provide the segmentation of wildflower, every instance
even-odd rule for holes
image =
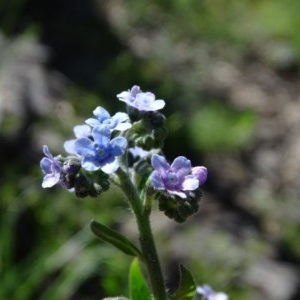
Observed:
[[[195,176],[191,174],[191,162],[186,157],[180,156],[175,159],[170,166],[164,157],[156,154],[152,156],[151,162],[154,169],[155,169],[150,176],[150,179],[154,188],[154,189],[167,191],[169,194],[178,196],[182,198],[186,198],[190,191],[196,190],[199,186],[199,180]]]
[[[53,186],[59,182],[60,182],[61,168],[61,167],[58,161],[53,157],[48,148],[45,144],[43,147],[43,151],[46,157],[42,158],[40,162],[40,166],[44,175],[45,175],[43,179],[42,186],[44,188],[48,188]]]
[[[213,289],[208,285],[205,285],[197,287],[197,294],[204,296],[205,300],[229,300],[228,295],[222,292],[217,292],[213,291]]]
[[[128,91],[124,91],[116,96],[120,99],[119,100],[124,102],[128,105],[135,108],[140,111],[154,111],[162,109],[165,105],[165,101],[160,99],[156,101],[154,93],[148,92],[142,92],[140,88],[140,87],[135,85]]]
[[[94,171],[101,168],[104,173],[110,174],[116,171],[119,166],[118,159],[117,161],[116,157],[124,154],[127,144],[127,140],[122,137],[117,137],[111,140],[110,141],[111,133],[111,129],[107,126],[95,126],[92,131],[92,136],[93,140],[86,137],[83,137],[76,140],[74,146],[77,154],[82,155],[82,167],[89,171]]]
[[[90,118],[85,121],[86,123],[92,127],[94,127],[100,125],[106,125],[112,130],[114,130],[123,131],[128,129],[131,128],[131,124],[125,122],[130,119],[129,118],[127,114],[122,112],[119,112],[115,114],[115,115],[111,117],[109,113],[102,107],[98,106],[92,113],[96,116],[96,120],[95,118]]]
[[[92,130],[90,126],[83,124],[85,125],[76,125],[73,129],[74,133],[76,138],[80,138],[86,137],[87,138],[91,136],[91,132]],[[74,154],[76,154],[75,145],[75,143],[76,139],[71,139],[73,140],[69,140],[64,143],[64,147],[67,153]]]

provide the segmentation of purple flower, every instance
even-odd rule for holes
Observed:
[[[125,122],[130,119],[129,118],[127,114],[122,112],[119,112],[115,114],[115,115],[111,117],[109,113],[103,108],[99,106],[92,113],[96,116],[96,120],[95,118],[90,118],[85,121],[86,123],[92,127],[94,127],[100,125],[106,125],[112,130],[114,130],[123,131],[128,129],[131,128],[131,124]]]
[[[43,151],[46,157],[42,158],[40,162],[40,166],[44,175],[45,175],[43,179],[42,186],[44,188],[48,188],[53,186],[59,182],[60,180],[61,171],[61,167],[57,160],[53,157],[48,148],[45,144],[43,147]]]
[[[197,294],[204,296],[205,300],[227,300],[230,298],[225,293],[221,292],[214,292],[212,288],[208,285],[205,285],[197,287],[197,291],[196,289]]]
[[[93,140],[86,137],[79,138],[75,142],[75,147],[76,153],[82,156],[82,167],[89,171],[93,171],[101,168],[104,173],[110,174],[116,171],[119,166],[118,159],[117,161],[116,157],[121,155],[125,152],[127,145],[127,140],[123,137],[117,137],[111,140],[110,139],[111,135],[111,131],[109,127],[101,125],[103,126],[97,126],[93,128],[92,133]]]
[[[154,189],[167,191],[169,194],[178,196],[182,198],[187,198],[189,192],[194,190],[199,187],[199,181],[197,177],[191,174],[191,162],[186,157],[180,156],[175,159],[170,166],[164,157],[156,154],[153,154],[151,161],[152,165],[155,170],[151,173],[150,178]]]
[[[76,138],[81,138],[85,137],[87,138],[91,136],[91,132],[92,130],[90,126],[86,125],[76,125],[73,129],[74,133]],[[75,143],[76,139],[71,139],[73,140],[69,140],[64,143],[64,147],[67,153],[74,154],[76,154],[77,153],[75,149]]]
[[[140,87],[135,85],[128,91],[124,91],[116,96],[120,99],[119,100],[124,102],[128,105],[133,107],[139,110],[140,111],[156,111],[162,109],[165,105],[165,101],[163,100],[156,100],[154,94],[150,92],[142,92],[140,88]]]

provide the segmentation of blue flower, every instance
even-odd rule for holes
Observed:
[[[154,169],[150,176],[150,178],[153,188],[159,190],[165,190],[169,194],[178,196],[182,198],[187,198],[190,192],[198,188],[199,186],[199,181],[197,177],[191,174],[191,162],[186,157],[180,156],[175,159],[170,166],[164,157],[156,154],[152,156],[151,162]]]
[[[119,100],[124,102],[128,105],[133,107],[139,110],[140,111],[156,111],[162,109],[165,105],[165,101],[163,100],[156,100],[154,94],[150,92],[142,92],[140,88],[140,87],[135,85],[128,91],[124,91],[117,95],[119,99]]]
[[[42,158],[40,162],[40,166],[44,175],[45,175],[43,179],[42,186],[44,188],[48,188],[53,186],[59,182],[60,182],[61,171],[61,167],[58,161],[53,157],[48,148],[45,144],[43,147],[43,151],[46,157]]]
[[[111,117],[109,113],[103,108],[99,106],[92,113],[96,116],[96,120],[95,118],[90,118],[85,121],[86,123],[92,127],[94,127],[100,125],[106,125],[112,130],[114,130],[123,131],[128,129],[131,128],[131,124],[125,121],[129,120],[129,118],[127,114],[122,112],[119,112],[115,114],[115,115]]]
[[[92,130],[90,126],[83,124],[85,125],[76,125],[73,129],[74,133],[76,138],[81,138],[86,137],[86,138],[91,137],[91,132]],[[67,153],[74,154],[76,154],[75,145],[75,143],[76,139],[71,139],[73,140],[69,140],[64,143],[64,147]]]
[[[92,133],[93,140],[86,137],[79,138],[75,142],[75,147],[76,153],[82,156],[82,167],[89,171],[94,171],[101,168],[104,173],[110,174],[114,172],[118,169],[119,165],[118,161],[116,157],[121,155],[125,152],[127,145],[127,140],[123,137],[117,137],[111,140],[110,139],[111,135],[111,131],[109,127],[101,125],[103,126],[97,126],[93,128]]]
[[[230,298],[225,293],[221,292],[214,292],[212,288],[208,285],[205,285],[197,287],[197,294],[204,296],[205,300],[227,300]]]

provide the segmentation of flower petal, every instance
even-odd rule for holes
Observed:
[[[94,127],[102,124],[101,123],[98,119],[92,118],[88,118],[90,119],[85,120],[85,123],[92,127]]]
[[[191,169],[191,161],[187,159],[187,158],[183,156],[180,156],[176,158],[175,159],[171,165],[171,170],[176,173],[179,177],[184,176],[190,173]]]
[[[110,143],[112,153],[111,151],[111,154],[114,156],[118,156],[123,155],[126,149],[127,145],[127,140],[123,137],[117,137],[113,139],[112,139]]]
[[[196,176],[199,181],[199,185],[201,185],[206,181],[208,173],[207,168],[203,166],[199,166],[197,167],[193,167],[191,171],[192,175]]]
[[[186,199],[187,197],[187,195],[183,192],[179,191],[177,191],[173,190],[175,191],[169,190],[168,191],[169,194],[179,196],[181,198]]]
[[[211,298],[213,300],[228,300],[228,295],[224,294],[226,293],[221,292],[217,292],[216,294],[215,292]]]
[[[89,156],[85,157],[84,157],[82,161],[82,166],[85,170],[90,171],[95,171],[99,169],[100,168],[100,164],[96,162],[94,158]]]
[[[49,150],[47,145],[43,145],[43,151],[46,156],[51,159],[53,159],[53,157]]]
[[[199,186],[199,182],[197,178],[191,175],[187,176],[186,176],[182,184],[182,190],[185,191],[192,191],[198,188]]]
[[[80,138],[76,140],[74,144],[76,153],[77,153],[80,155],[86,156],[89,155],[94,155],[94,142],[91,140],[87,138]]]
[[[107,110],[100,106],[98,106],[93,112],[93,113],[101,123],[105,120],[111,117],[110,116],[110,115]]]
[[[52,168],[51,170],[52,162],[49,158],[44,157],[40,162],[40,166],[42,170],[42,171],[44,174],[48,174],[52,173]]]
[[[109,144],[110,140],[111,132],[109,127],[107,126],[101,125],[93,128],[92,134],[94,138],[95,143],[99,145],[107,147],[106,146]]]
[[[141,92],[141,90],[139,86],[135,85],[131,88],[130,93],[133,97],[136,97],[137,94]]]
[[[129,117],[128,114],[127,114],[123,112],[118,112],[111,118],[118,121],[118,123],[127,121],[128,119],[129,121]]]
[[[156,100],[148,107],[152,110],[151,111],[161,110],[160,109],[164,108],[165,104],[165,101],[163,100]]]
[[[134,101],[134,99],[131,100],[131,98],[130,100],[131,96],[130,92],[126,91],[125,91],[123,92],[122,92],[118,94],[117,93],[117,98],[119,98],[119,100],[124,102],[128,104],[129,104],[129,103]]]
[[[120,123],[113,129],[121,131],[125,131],[131,128],[133,126],[129,123]]]
[[[151,163],[154,169],[158,171],[159,173],[163,173],[164,174],[170,167],[169,163],[166,160],[164,156],[161,156],[157,154],[153,154],[152,158],[151,159]]]
[[[119,163],[117,159],[116,158],[113,162],[106,164],[102,167],[101,168],[102,171],[108,174],[112,174],[113,173],[118,169],[119,165]]]
[[[81,125],[78,125],[74,126],[73,130],[75,135],[75,137],[79,138],[86,137],[90,136],[91,134],[91,127],[85,124]]]
[[[76,154],[77,152],[75,147],[75,143],[76,139],[72,139],[74,140],[69,140],[64,142],[64,148],[67,153],[72,154]]]
[[[43,179],[42,186],[44,188],[48,188],[53,186],[57,183],[58,183],[60,178],[59,175],[60,174],[49,174],[45,175]]]
[[[158,171],[153,171],[150,176],[149,178],[150,178],[152,185],[155,189],[162,190],[166,189],[165,188],[164,183],[159,175]]]

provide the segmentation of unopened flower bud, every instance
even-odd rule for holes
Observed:
[[[81,168],[81,162],[79,158],[75,157],[69,157],[71,158],[67,158],[63,164],[63,170],[66,174],[71,175],[77,175]]]
[[[90,187],[91,185],[88,179],[83,175],[80,175],[76,177],[74,183],[75,192],[76,196],[82,198],[88,196],[89,194]]]
[[[156,111],[151,111],[153,112],[149,112],[148,117],[151,125],[152,125],[156,127],[160,127],[164,125],[166,119],[164,115],[160,112]]]

